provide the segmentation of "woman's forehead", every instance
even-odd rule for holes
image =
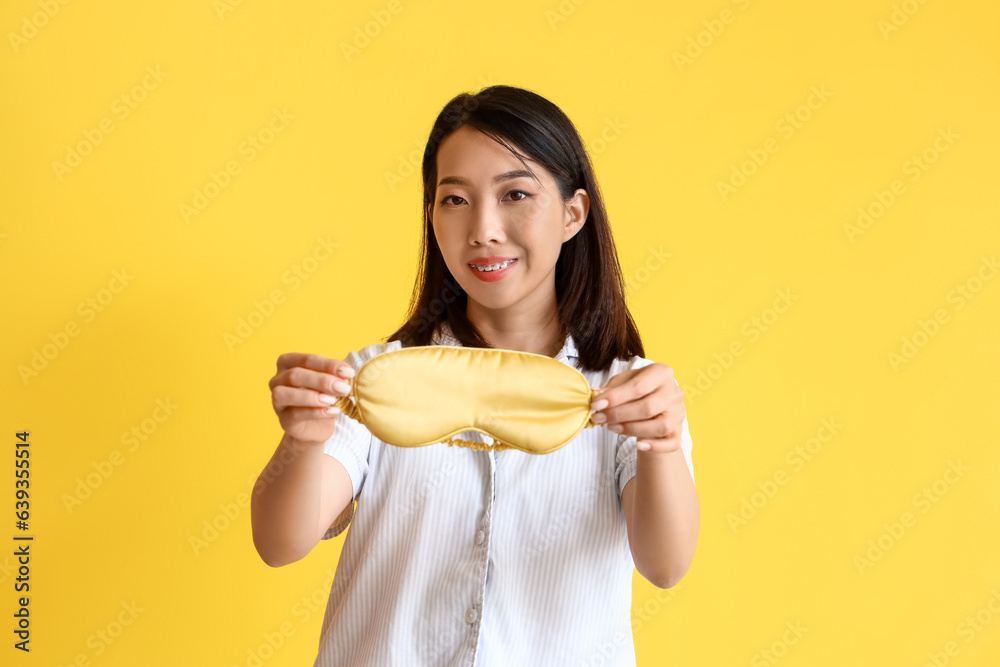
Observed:
[[[543,167],[526,155],[523,163],[506,148],[486,135],[468,126],[463,126],[447,137],[441,144],[437,152],[438,184],[444,179],[454,182],[460,179],[472,185],[492,185],[497,178],[511,172],[524,172],[526,163],[529,171],[542,178]],[[514,149],[525,155],[518,147],[511,144]]]

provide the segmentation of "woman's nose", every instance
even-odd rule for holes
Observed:
[[[503,235],[503,220],[496,206],[487,204],[477,207],[473,212],[470,231],[470,241],[476,241],[480,243],[485,243],[491,240],[502,239]]]

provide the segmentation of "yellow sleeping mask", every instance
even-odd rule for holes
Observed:
[[[389,444],[401,447],[420,447],[450,440],[447,444],[480,449],[515,449],[534,454],[544,454],[557,450],[572,441],[582,429],[599,425],[591,420],[591,401],[601,390],[593,389],[580,371],[554,358],[538,354],[504,349],[435,345],[404,348],[382,353],[364,363],[351,382],[351,393],[338,399],[337,404],[345,415],[365,425],[374,436]],[[490,444],[451,437],[465,431],[474,431],[487,435],[496,442]]]

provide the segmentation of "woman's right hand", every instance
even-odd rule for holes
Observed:
[[[273,407],[286,434],[295,440],[315,443],[326,442],[334,433],[336,415],[341,411],[333,404],[339,397],[350,394],[350,378],[354,376],[353,367],[341,360],[328,358],[313,354],[295,353],[286,353],[279,356],[277,362],[277,372],[269,381]]]

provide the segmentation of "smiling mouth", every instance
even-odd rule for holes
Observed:
[[[516,259],[517,258],[490,265],[483,265],[483,266],[471,264],[468,266],[478,271],[487,273],[504,269],[517,261]]]

